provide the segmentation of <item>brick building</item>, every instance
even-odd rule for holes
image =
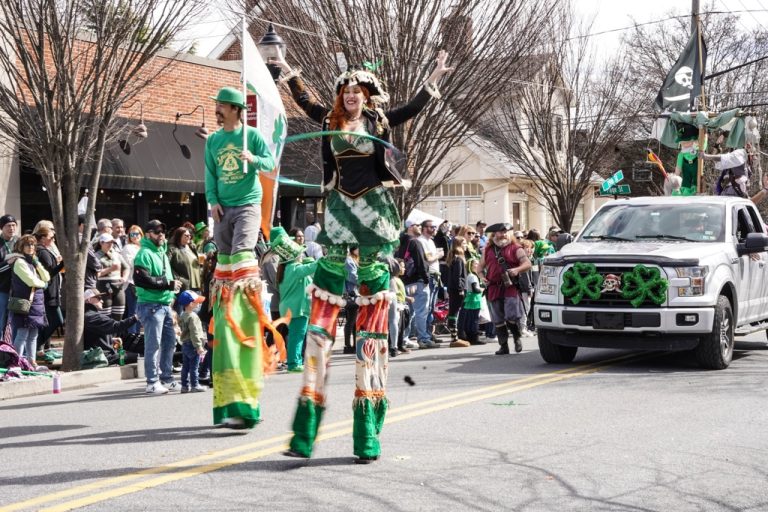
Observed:
[[[154,83],[137,96],[138,101],[120,110],[121,122],[126,124],[126,133],[107,145],[98,194],[96,218],[122,217],[128,226],[134,223],[142,225],[150,218],[160,218],[170,226],[176,226],[188,220],[196,222],[207,218],[207,206],[204,194],[204,139],[196,136],[195,131],[204,123],[211,132],[216,129],[213,99],[219,88],[227,85],[240,87],[240,62],[219,60],[168,51],[160,54],[155,66],[166,67]],[[21,166],[15,160],[0,168],[0,182],[7,185],[0,193],[0,204],[3,210],[19,216],[23,229],[30,229],[39,219],[50,219],[52,215],[47,195],[36,170]],[[286,146],[283,159],[282,175],[300,182],[314,175],[315,183],[319,183],[319,173],[310,172],[313,165],[319,172],[319,149],[312,153],[314,162],[308,161],[307,144]],[[306,189],[302,187],[281,187],[280,216],[286,226],[305,225]],[[142,140],[130,134],[130,129],[140,122],[142,115],[149,136]],[[294,123],[295,110],[289,114],[289,133],[305,130],[307,121]],[[316,202],[312,199],[310,211],[314,211]],[[293,106],[288,97],[286,107]],[[185,114],[177,119],[177,113]]]

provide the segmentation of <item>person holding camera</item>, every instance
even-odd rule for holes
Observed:
[[[180,384],[174,380],[172,372],[172,363],[176,342],[171,305],[175,295],[181,288],[181,281],[174,280],[169,259],[166,252],[167,244],[165,236],[166,226],[158,220],[150,220],[145,229],[146,236],[141,243],[141,247],[134,260],[134,272],[133,276],[137,295],[137,315],[144,328],[145,340],[145,355],[144,364],[147,383],[146,394],[163,394],[181,389]],[[160,366],[160,377],[157,372],[158,358]]]
[[[509,354],[508,337],[512,334],[516,353],[522,352],[521,334],[518,324],[519,320],[524,317],[524,313],[519,286],[519,275],[531,269],[531,261],[523,248],[515,243],[507,236],[512,227],[509,223],[499,223],[489,226],[485,230],[490,236],[480,261],[478,271],[480,275],[485,274],[484,280],[487,284],[487,299],[491,318],[496,328],[500,349],[494,353],[500,355]]]

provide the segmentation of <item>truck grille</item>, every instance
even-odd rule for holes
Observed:
[[[577,304],[573,304],[570,298],[564,298],[565,305],[581,307],[595,307],[606,308],[615,307],[632,308],[634,307],[629,300],[622,297],[621,293],[614,291],[607,291],[602,293],[599,299],[595,300],[585,297]],[[634,268],[634,264],[629,265],[596,265],[598,273],[605,279],[606,275],[611,274],[621,277],[622,273],[629,272]],[[647,299],[637,308],[656,308],[659,306]],[[659,267],[660,271],[664,277],[664,271]]]

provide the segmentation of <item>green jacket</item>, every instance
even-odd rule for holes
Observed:
[[[292,319],[301,316],[309,317],[311,303],[309,295],[306,289],[312,282],[312,277],[317,266],[317,261],[313,261],[309,263],[297,263],[293,261],[286,264],[282,281],[279,285],[280,303],[280,313],[283,317],[290,309]]]
[[[134,260],[134,282],[136,287],[137,303],[157,303],[167,305],[172,304],[174,300],[173,283],[173,277],[167,252],[167,242],[158,248],[149,238],[143,238],[141,242],[141,247]]]

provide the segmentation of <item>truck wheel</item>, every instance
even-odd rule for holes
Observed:
[[[700,341],[694,351],[697,361],[703,368],[712,369],[724,369],[728,367],[732,359],[734,344],[734,325],[732,309],[729,300],[723,296],[719,296],[715,311],[715,317],[712,333],[701,337]]]
[[[579,347],[573,347],[554,344],[550,340],[548,330],[539,328],[537,331],[538,342],[540,353],[545,362],[552,364],[558,364],[569,363],[573,361]]]

